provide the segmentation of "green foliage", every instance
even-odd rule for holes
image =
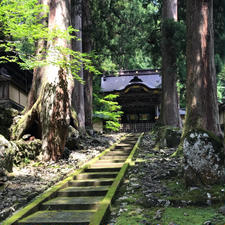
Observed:
[[[149,34],[148,29],[155,26],[153,24],[154,22],[153,17],[157,14],[158,6],[154,4],[156,3],[139,0],[126,0],[112,1],[108,0],[104,1],[93,0],[91,4],[92,9],[92,23],[93,37],[95,44],[95,50],[100,57],[98,59],[98,65],[100,65],[100,70],[105,72],[106,71],[110,72],[111,70],[128,69],[138,69],[150,68],[153,66],[151,56],[148,50],[148,44]],[[111,63],[106,65],[106,61]]]
[[[83,83],[78,74],[80,70],[81,66],[93,73],[99,73],[93,66],[89,56],[72,50],[68,47],[63,47],[57,43],[57,39],[63,39],[69,43],[72,39],[76,39],[76,37],[72,35],[76,30],[69,26],[66,31],[55,25],[54,29],[49,29],[46,22],[49,10],[47,6],[40,5],[37,0],[2,0],[0,3],[0,8],[1,34],[0,47],[5,54],[1,55],[0,59],[0,63],[5,62],[16,62],[21,65],[22,68],[27,69],[31,69],[51,64],[58,66],[72,72],[72,73],[76,79]],[[42,51],[37,54],[38,41],[43,40],[46,43],[51,47],[47,49],[43,48]]]
[[[218,72],[219,74],[222,68],[225,63],[225,50],[224,46],[225,40],[225,34],[224,30],[225,24],[225,2],[223,1],[218,0],[214,0],[213,5],[214,3],[214,13],[213,11],[214,17],[214,28],[215,46],[215,53],[216,57],[215,60],[217,74]]]
[[[1,33],[3,34],[0,46],[4,51],[10,53],[15,53],[10,56],[9,54],[6,56],[1,58],[1,61],[18,61],[18,56],[24,59],[29,58],[33,56],[35,52],[35,43],[41,38],[48,38],[48,30],[46,25],[42,24],[43,18],[47,16],[47,8],[45,8],[41,5],[39,5],[37,0],[25,0],[27,1],[19,0],[18,1],[12,0],[2,0],[0,3],[0,13],[1,29]],[[42,14],[44,16],[38,16]]]
[[[114,62],[113,64],[111,57],[106,58],[102,57],[101,69],[107,74],[109,74],[109,72],[112,73],[116,73],[117,71],[117,66]]]
[[[162,22],[162,28],[164,32],[164,39],[165,45],[169,47],[172,46],[173,54],[175,54],[176,57],[178,57],[180,53],[184,53],[185,47],[185,40],[186,26],[181,22],[176,22],[172,19],[168,19]]]
[[[102,98],[100,98],[96,95],[94,96],[98,106],[98,110],[95,110],[94,115],[95,118],[100,118],[104,120],[105,120],[105,129],[114,131],[118,131],[120,128],[120,123],[119,123],[122,113],[122,111],[120,111],[121,107],[116,101],[116,98],[119,96],[114,94],[110,94]]]
[[[218,99],[220,102],[224,101],[225,91],[225,50],[224,46],[225,40],[225,34],[224,30],[225,24],[225,3],[224,1],[214,0],[214,27],[215,47],[215,63],[217,75],[217,89]]]
[[[225,91],[225,64],[224,64],[222,69],[220,73],[218,74],[217,79],[218,77],[217,82],[217,93],[219,102],[223,102],[224,101]]]

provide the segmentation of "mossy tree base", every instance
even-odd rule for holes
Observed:
[[[182,132],[180,128],[176,128],[169,126],[162,126],[164,127],[160,127],[157,132],[157,138],[155,146],[155,149],[159,149],[162,148],[167,147],[171,148],[176,147],[179,145],[181,137]]]
[[[71,115],[75,113],[71,113],[70,100],[68,90],[68,79],[65,70],[58,68],[57,69],[58,74],[52,74],[52,81],[47,78],[43,80],[42,87],[38,98],[35,103],[30,110],[23,115],[17,124],[12,127],[12,139],[18,140],[25,134],[29,133],[37,138],[42,138],[42,145],[43,159],[46,161],[51,159],[57,161],[62,155],[64,148],[70,122]],[[45,73],[48,74],[51,73],[46,69]]]

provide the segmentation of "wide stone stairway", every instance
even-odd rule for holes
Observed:
[[[138,141],[140,140],[140,135],[135,134],[133,135],[129,135],[123,140],[98,158],[80,172],[50,195],[34,207],[31,206],[29,210],[21,216],[18,214],[17,219],[12,220],[9,224],[24,225],[86,225],[90,224],[94,225],[101,224],[114,195],[122,180],[127,168],[138,145]]]

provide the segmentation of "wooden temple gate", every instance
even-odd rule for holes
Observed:
[[[121,127],[120,131],[123,132],[130,132],[134,133],[145,132],[150,131],[153,127],[155,123],[123,123],[122,125],[121,123]]]
[[[121,118],[121,132],[142,132],[151,130],[155,122],[158,118],[159,114],[160,103],[161,87],[161,77],[157,70],[144,70],[132,71],[121,71],[118,76],[111,76],[103,77],[102,82],[102,87],[103,91],[107,94],[111,93],[116,94],[119,96],[117,100],[119,104],[122,108],[123,114]]]

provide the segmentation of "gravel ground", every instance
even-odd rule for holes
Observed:
[[[111,225],[125,225],[129,224],[148,225],[176,225],[172,221],[169,223],[161,223],[161,219],[163,216],[164,210],[168,207],[184,208],[190,206],[194,206],[192,201],[186,200],[173,200],[174,193],[168,187],[166,181],[173,180],[177,180],[181,181],[183,177],[183,158],[178,158],[170,157],[176,149],[174,148],[167,148],[156,150],[153,148],[154,144],[154,138],[149,134],[145,134],[141,142],[138,150],[134,157],[135,165],[129,168],[124,180],[114,201],[110,208],[111,214],[107,217],[106,224]],[[219,212],[224,208],[224,212],[215,214],[215,218],[208,218],[212,222],[202,221],[204,225],[210,225],[225,224],[225,207],[220,207]],[[199,188],[195,187],[191,187],[186,191],[188,192]],[[205,201],[203,205],[207,206],[207,201]],[[188,213],[184,213],[184,216],[188,217]],[[178,181],[176,184],[179,185]]]
[[[74,172],[74,170],[79,168],[83,164],[99,154],[109,146],[120,139],[124,135],[122,132],[117,134],[99,135],[95,135],[91,137],[87,138],[81,140],[80,146],[83,147],[79,150],[75,150],[71,151],[67,149],[64,153],[64,159],[57,162],[28,161],[27,164],[22,166],[13,168],[13,172],[6,177],[4,177],[5,185],[0,187],[0,223],[5,219],[13,214],[17,210],[25,205],[29,202],[35,197],[43,192],[53,185],[62,180],[66,178],[70,173]]]

